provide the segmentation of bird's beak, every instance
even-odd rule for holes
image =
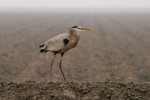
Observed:
[[[87,31],[93,31],[93,29],[86,28],[82,28],[82,30]]]

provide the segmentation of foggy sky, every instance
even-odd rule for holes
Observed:
[[[0,0],[0,9],[3,8],[150,8],[150,0]]]

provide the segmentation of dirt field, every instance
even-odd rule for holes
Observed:
[[[92,13],[88,12],[78,13],[7,13],[1,12],[0,15],[0,81],[5,81],[22,82],[28,80],[47,82],[49,78],[50,67],[51,57],[51,53],[47,53],[46,55],[40,54],[38,46],[43,43],[48,39],[56,35],[67,32],[69,27],[76,25],[93,28],[96,31],[89,33],[81,33],[81,40],[77,48],[71,50],[65,54],[63,64],[63,69],[68,82],[101,82],[106,80],[130,82],[130,81],[137,82],[150,82],[150,13],[124,13],[98,12]],[[53,72],[54,73],[53,78],[54,81],[63,81],[61,73],[58,66],[59,58],[59,54],[55,60]]]
[[[33,81],[26,81],[28,82],[19,83],[5,82],[1,82],[0,85],[0,99],[5,100],[150,100],[150,84],[146,83],[141,84],[133,83],[112,82],[108,81],[103,82],[87,83],[72,83],[74,82],[66,83],[42,83],[37,83]]]

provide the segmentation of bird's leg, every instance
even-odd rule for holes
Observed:
[[[50,81],[47,81],[49,82],[47,83],[52,82],[52,69],[53,63],[56,53],[53,53],[53,57],[51,62],[50,71]]]
[[[59,65],[61,72],[63,76],[65,83],[66,81],[66,79],[61,66],[62,61],[64,53],[61,53],[61,57]]]

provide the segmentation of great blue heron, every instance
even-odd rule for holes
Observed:
[[[85,31],[92,31],[92,29],[84,28],[77,26],[72,26],[74,27],[69,28],[69,32],[67,33],[61,34],[50,39],[44,43],[45,44],[38,46],[41,48],[40,52],[43,53],[47,53],[45,52],[51,51],[53,53],[53,57],[51,62],[50,73],[51,77],[50,78],[50,83],[52,80],[52,68],[55,55],[59,53],[60,55],[61,53],[61,58],[60,60],[59,67],[63,76],[63,77],[66,82],[66,79],[63,71],[61,65],[64,53],[70,49],[71,49],[77,46],[78,43],[80,39],[80,35],[76,32]]]

